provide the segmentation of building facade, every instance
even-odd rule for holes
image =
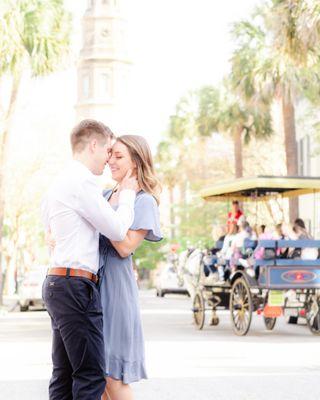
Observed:
[[[77,93],[76,116],[77,122],[86,118],[93,118],[103,121],[114,130],[118,129],[121,125],[125,108],[129,83],[129,76],[130,64],[127,45],[127,22],[125,18],[125,0],[89,0],[82,22],[82,47],[77,67],[78,83]]]
[[[300,176],[320,177],[320,146],[314,126],[317,120],[317,115],[311,115],[308,112],[308,106],[304,104],[301,104],[302,113],[306,116],[305,118],[301,117],[298,121],[297,128],[298,170],[299,177]],[[316,193],[314,194],[301,196],[299,203],[299,215],[305,222],[309,231],[315,238],[320,238],[320,193]]]

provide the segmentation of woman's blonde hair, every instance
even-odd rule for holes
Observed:
[[[125,145],[128,149],[130,156],[132,160],[136,165],[137,171],[137,177],[139,185],[143,191],[152,195],[156,200],[159,205],[160,200],[161,186],[159,179],[156,176],[154,169],[153,161],[151,151],[149,146],[147,142],[144,137],[137,135],[122,135],[115,140]]]

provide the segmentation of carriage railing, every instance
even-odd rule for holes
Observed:
[[[258,241],[257,248],[269,249],[273,250],[273,257],[270,257],[270,251],[267,258],[263,258],[255,261],[255,268],[256,274],[260,287],[264,287],[272,289],[320,288],[320,258],[319,254],[320,244],[320,240],[313,240],[307,239],[305,240],[262,240]],[[317,249],[318,253],[315,253],[312,258],[308,259],[302,258],[301,256],[293,258],[283,258],[280,254],[280,249],[287,249],[285,248],[298,249],[307,249],[305,248]]]
[[[277,259],[279,258],[279,250],[286,248],[304,249],[305,248],[315,248],[320,250],[320,240],[307,239],[301,240],[255,240],[245,239],[244,244],[244,249],[251,249],[256,250],[260,248],[269,249],[274,250],[274,258]]]

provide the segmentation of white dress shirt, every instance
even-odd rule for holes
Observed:
[[[97,274],[99,266],[99,236],[100,232],[111,240],[120,241],[124,239],[129,228],[133,224],[134,214],[134,204],[136,193],[132,190],[122,190],[119,195],[119,206],[115,212],[103,197],[95,177],[88,168],[79,161],[73,160],[60,176],[56,180],[49,190],[42,203],[42,215],[46,230],[50,229],[56,244],[51,256],[51,266],[58,266],[70,268],[81,268]]]

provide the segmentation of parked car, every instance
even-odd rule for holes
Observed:
[[[169,263],[156,275],[156,295],[162,297],[166,294],[170,293],[185,294],[189,294],[185,286],[183,281],[179,278],[176,270],[173,265]]]
[[[34,267],[27,272],[21,280],[18,287],[18,292],[20,311],[28,311],[29,307],[32,306],[42,309],[45,309],[44,303],[42,299],[42,288],[43,282],[45,278],[48,267],[46,266],[38,266]]]

